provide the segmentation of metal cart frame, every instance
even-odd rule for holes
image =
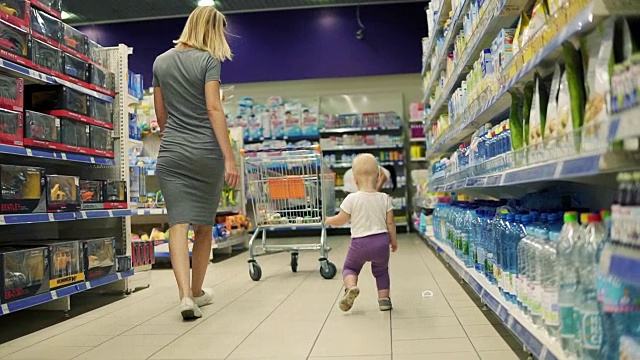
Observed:
[[[330,249],[327,244],[327,233],[324,221],[326,217],[334,215],[335,207],[335,175],[323,163],[322,153],[319,147],[307,147],[249,150],[243,150],[247,185],[247,196],[252,202],[256,229],[249,243],[249,276],[256,282],[262,277],[262,270],[255,258],[260,256],[285,252],[291,253],[291,270],[297,272],[299,251],[320,251],[320,275],[326,279],[332,279],[337,273],[337,267],[327,259]],[[303,229],[306,228],[321,229],[320,243],[300,244],[267,244],[267,230],[290,229]],[[255,242],[260,235],[262,252],[255,252]]]

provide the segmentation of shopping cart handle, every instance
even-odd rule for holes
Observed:
[[[277,152],[296,151],[307,150],[316,151],[320,151],[320,146],[318,145],[315,145],[311,146],[294,147],[272,148],[266,148],[254,150],[244,149],[241,150],[242,155],[243,154],[262,153]]]

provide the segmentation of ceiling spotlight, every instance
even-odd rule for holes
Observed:
[[[72,14],[69,13],[65,11],[62,11],[61,14],[61,18],[64,20],[68,19],[72,17]]]
[[[213,0],[199,0],[198,5],[199,6],[203,7],[206,6],[213,6],[215,5],[215,1]]]

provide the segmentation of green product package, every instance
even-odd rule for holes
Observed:
[[[512,102],[510,110],[509,120],[509,124],[511,136],[512,150],[518,150],[522,148],[524,139],[523,134],[523,126],[521,106],[522,100],[522,95],[515,91],[510,91]]]
[[[525,84],[524,90],[523,103],[523,134],[525,145],[529,147],[530,121],[531,109],[534,92],[534,81],[530,81]]]

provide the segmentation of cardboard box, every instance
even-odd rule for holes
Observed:
[[[81,210],[81,201],[79,183],[79,178],[74,176],[54,175],[47,175],[47,212],[73,212]]]
[[[0,248],[0,303],[6,303],[48,292],[50,286],[49,251],[48,247],[19,248],[9,247],[4,248]]]
[[[83,242],[85,269],[85,279],[88,281],[103,277],[112,274],[116,273],[116,260],[115,253],[116,239],[113,237],[108,237],[104,238],[101,238],[85,240]]]
[[[24,132],[24,120],[22,112],[17,112],[1,109],[0,110],[0,143],[3,143],[15,146],[23,146]]]
[[[0,185],[2,190],[0,193],[0,214],[15,214],[41,212],[46,212],[46,205],[44,169],[36,167],[19,166],[11,165],[0,165]]]

